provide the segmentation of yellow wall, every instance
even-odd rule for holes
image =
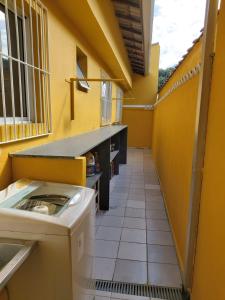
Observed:
[[[125,80],[122,84],[131,87],[132,83],[131,76],[131,69],[127,54],[118,24],[118,20],[116,18],[111,0],[75,0],[54,0],[51,5],[66,14],[67,18],[82,36],[85,37],[88,42],[89,47],[102,59],[100,61],[108,71],[112,73],[113,77],[120,78],[124,78]]]
[[[153,111],[151,110],[138,109],[128,108],[124,108],[123,111],[123,124],[128,124],[128,146],[131,147],[139,147],[143,148],[144,147],[151,148],[152,144],[152,138],[153,116]]]
[[[192,300],[225,300],[225,286],[224,288],[225,277],[225,187],[224,181],[225,177],[225,103],[224,99],[225,83],[224,69],[225,67],[225,1],[222,0],[220,13],[218,19],[218,30],[212,84],[211,97],[209,109],[206,150],[202,194],[200,209],[200,214],[196,260],[194,272],[194,283],[192,296]]]
[[[12,157],[13,178],[13,182],[22,178],[28,178],[33,180],[37,180],[57,182],[65,183],[70,184],[75,184],[81,186],[86,186],[86,161],[85,157],[78,157],[75,159],[66,159],[52,158],[30,157]]]
[[[5,288],[1,291],[0,296],[0,300],[9,300],[7,293],[7,291]]]
[[[183,269],[185,253],[186,233],[188,217],[189,201],[189,191],[191,175],[192,157],[194,137],[195,115],[199,75],[197,75],[175,90],[160,103],[159,103],[154,112],[153,139],[153,154],[162,186],[163,191],[171,223],[181,267]],[[186,72],[191,70],[195,65],[199,63],[201,46],[199,41],[194,47],[189,55],[175,72],[170,81],[165,86],[160,93],[160,97],[168,90],[171,85],[181,78]]]
[[[144,76],[138,75],[133,75],[133,85],[132,90],[126,93],[124,97],[134,97],[134,100],[125,100],[123,104],[132,105],[136,104],[140,105],[153,104],[156,100],[157,93],[158,87],[158,79],[159,57],[160,49],[159,44],[153,44],[151,48],[151,55],[149,75]],[[146,147],[151,148],[153,115],[153,111],[141,109],[131,108],[123,108],[123,123],[128,125],[128,147]]]
[[[11,160],[8,156],[8,153],[28,148],[66,137],[98,128],[100,125],[100,83],[91,83],[91,90],[87,93],[75,90],[75,121],[70,121],[70,91],[68,83],[65,82],[65,79],[75,75],[76,55],[76,45],[88,56],[88,77],[100,78],[100,71],[105,65],[95,51],[89,46],[89,42],[82,36],[64,14],[57,6],[54,1],[46,0],[44,2],[48,9],[49,37],[49,46],[51,81],[51,98],[52,106],[53,134],[47,137],[37,138],[31,140],[3,145],[0,146],[0,189],[5,188],[12,180],[12,170]],[[113,83],[113,95],[116,95],[116,85]],[[112,113],[115,117],[115,103],[114,108]],[[120,34],[118,28],[118,33],[115,29],[114,33]],[[115,68],[118,68],[118,64],[115,63]],[[130,70],[125,70],[128,75]],[[82,21],[86,23],[84,16]],[[113,47],[118,48],[116,44]],[[111,44],[115,43],[112,40]],[[126,62],[123,63],[126,67]],[[113,117],[112,122],[115,120]]]

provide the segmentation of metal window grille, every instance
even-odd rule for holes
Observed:
[[[41,2],[37,0],[0,0],[0,144],[34,137],[49,134],[51,129],[50,82],[48,44],[48,29],[47,10]]]
[[[114,121],[119,122],[123,121],[122,120],[122,115],[123,99],[123,93],[122,89],[118,87],[117,89],[116,104],[116,120]]]
[[[112,86],[111,82],[109,82],[103,81],[101,84],[101,125],[103,126],[111,124],[112,106]]]

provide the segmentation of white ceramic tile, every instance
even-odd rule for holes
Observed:
[[[104,291],[96,290],[95,289],[95,294],[96,296],[105,297],[111,297],[111,294],[113,293]]]
[[[118,258],[120,259],[124,259],[142,261],[146,261],[147,259],[147,253],[146,244],[134,243],[120,242],[118,254]]]
[[[119,180],[115,182],[114,181],[115,191],[118,189],[116,188],[125,188],[129,189],[130,185],[130,179],[126,179],[126,180],[121,179],[121,181]],[[119,176],[123,176],[122,174]]]
[[[141,201],[129,200],[127,202],[127,207],[136,208],[140,208],[145,209],[145,202]]]
[[[147,283],[147,266],[145,262],[136,261],[122,260],[116,259],[116,264],[115,271],[113,279],[115,281],[131,283],[143,284]]]
[[[125,208],[123,207],[110,207],[110,209],[109,210],[104,212],[104,214],[103,212],[104,216],[116,216],[123,217],[125,214]]]
[[[142,187],[140,188],[134,188],[133,189],[132,184],[129,189],[129,194],[138,195],[145,195],[145,191]]]
[[[102,217],[104,217],[100,214],[96,214],[95,223],[96,227],[97,226],[101,225]]]
[[[145,184],[156,185],[160,184],[159,183],[158,177],[154,175],[152,176],[145,176]]]
[[[108,297],[105,297],[97,296],[93,299],[96,300],[109,300],[112,298]]]
[[[110,199],[110,200],[109,204],[110,208],[125,207],[126,207],[127,203],[127,200],[123,199],[122,200],[120,199]]]
[[[129,228],[140,229],[145,230],[146,228],[146,224],[145,219],[137,218],[133,218],[125,217],[124,220],[123,227],[125,228]]]
[[[108,280],[112,280],[114,272],[115,266],[115,259],[101,258],[96,257],[94,263],[94,278],[97,279]]]
[[[123,225],[124,218],[123,217],[111,216],[103,216],[101,223],[101,226],[116,227],[122,227]]]
[[[146,220],[147,226],[147,230],[151,230],[151,231],[155,230],[164,231],[170,231],[170,227],[168,221],[166,220],[152,219],[148,219]]]
[[[175,248],[171,246],[152,245],[148,245],[148,256],[147,254],[148,260],[149,262],[162,263],[174,264],[178,265],[178,262],[176,254]]]
[[[160,190],[154,190],[150,189],[152,190],[145,190],[146,194],[146,195],[151,196],[162,196],[162,194]]]
[[[144,185],[144,176],[143,174],[137,175],[133,174],[135,175],[132,174],[131,179],[131,186],[132,184],[133,183],[135,188],[140,186],[140,183],[142,188]]]
[[[149,282],[153,285],[165,286],[170,287],[181,287],[182,281],[181,283],[181,278],[179,269],[177,265],[167,264],[148,263],[148,278]]]
[[[129,193],[128,198],[128,200],[143,201],[145,201],[145,194],[140,195],[142,194],[137,194]]]
[[[146,194],[145,197],[146,197],[146,201],[160,201],[164,203],[163,198],[161,195],[150,195]]]
[[[160,190],[160,185],[152,184],[145,184],[145,189],[156,190]]]
[[[119,200],[123,199],[124,199],[124,200],[128,198],[128,192],[116,192],[114,191],[110,193],[110,199],[121,199]]]
[[[118,250],[119,244],[119,242],[114,241],[96,240],[95,241],[95,256],[98,257],[109,258],[113,258],[113,259],[117,257]]]
[[[149,300],[149,298],[147,297],[143,297],[131,295],[123,294],[116,293],[112,293],[112,295],[110,296],[112,296],[111,300]]]
[[[167,220],[167,218],[166,211],[164,210],[146,210],[146,218],[149,219],[158,219]]]
[[[127,207],[125,211],[125,217],[140,218],[145,219],[145,209],[139,209],[135,208]]]
[[[121,234],[122,230],[121,228],[111,227],[104,227],[100,226],[96,235],[96,239],[108,240],[115,241],[120,241]]]
[[[82,296],[82,300],[96,300],[96,297],[93,295],[85,294],[80,295]],[[109,299],[111,298],[106,298]]]
[[[151,201],[147,200],[146,203],[146,210],[152,210],[163,209],[161,210],[165,209],[164,204],[162,201]]]
[[[130,178],[126,177],[124,176],[126,175],[120,175],[114,180],[115,177],[113,177],[113,184],[116,185],[123,187],[123,186],[127,187],[128,186],[129,188],[130,184]],[[110,184],[111,186],[111,183]]]
[[[144,230],[135,229],[123,228],[121,237],[121,241],[130,242],[142,243],[146,243],[146,231]]]
[[[172,236],[170,232],[162,231],[147,231],[147,243],[150,244],[164,245],[173,246],[173,241]]]

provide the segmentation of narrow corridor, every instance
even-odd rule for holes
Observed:
[[[110,206],[110,210],[106,212],[99,212],[96,218],[96,255],[95,278],[101,280],[142,284],[148,284],[167,287],[181,287],[181,280],[176,253],[170,228],[159,184],[153,162],[149,150],[135,149],[129,149],[128,154],[128,164],[120,167],[120,175],[114,177],[111,181]],[[113,300],[116,295],[106,295],[112,298]],[[132,299],[131,296],[122,299]],[[148,299],[139,297],[137,299]]]

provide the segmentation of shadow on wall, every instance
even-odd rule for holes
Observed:
[[[167,207],[177,249],[181,269],[183,270],[184,266],[187,228],[188,221],[190,185],[192,169],[192,163],[194,139],[195,122],[199,77],[199,73],[196,73],[193,77],[189,79],[166,96],[156,107],[154,111],[153,138],[153,154],[161,183]],[[199,64],[201,52],[201,38],[195,45],[180,65],[160,92],[159,99],[167,93],[176,82],[180,81],[183,76]]]
[[[150,105],[155,103],[157,95],[158,89],[158,82],[159,60],[160,49],[159,44],[153,44],[151,48],[151,52],[150,67],[149,73],[145,76],[134,74],[132,80],[133,78],[133,84],[131,94],[130,91],[125,94],[125,98],[128,97],[128,99],[131,95],[136,99],[132,100],[127,100],[125,99],[124,104],[129,106],[130,105]],[[128,125],[128,147],[146,147],[151,148],[152,144],[153,115],[153,110],[147,110],[143,107],[144,108],[131,108],[127,107],[123,109],[123,123]]]
[[[153,111],[151,110],[138,109],[130,108],[124,108],[123,111],[123,124],[129,125],[128,126],[128,147],[138,147],[143,148],[143,147],[147,148],[151,148],[152,146],[152,138],[153,116]]]

